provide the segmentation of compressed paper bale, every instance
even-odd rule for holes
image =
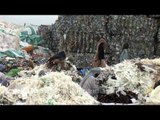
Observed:
[[[122,49],[123,44],[126,42],[130,44],[129,53],[132,59],[137,57],[144,58],[152,58],[154,55],[154,48],[158,53],[155,55],[159,55],[158,49],[152,44],[156,43],[154,40],[158,25],[157,21],[155,18],[144,15],[62,15],[64,16],[59,16],[57,21],[52,25],[45,26],[41,25],[38,30],[40,35],[45,39],[47,46],[54,51],[64,49],[71,54],[79,53],[83,53],[87,54],[89,52],[93,54],[95,53],[97,41],[100,38],[106,38],[109,47],[107,47],[107,54],[108,64],[117,64],[119,61],[119,56]],[[84,58],[82,61],[75,57],[76,65],[83,67],[86,61]],[[88,59],[93,58],[82,54]],[[159,45],[158,41],[157,43],[158,47]],[[82,64],[79,64],[79,60]],[[159,41],[159,36],[158,39]]]

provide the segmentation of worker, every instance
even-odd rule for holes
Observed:
[[[104,51],[106,43],[105,39],[101,38],[103,39],[100,39],[97,45],[97,49],[94,59],[93,63],[93,67],[106,67],[106,62],[104,54]]]
[[[64,60],[66,59],[66,55],[64,51],[62,51],[57,54],[53,56],[48,60],[47,65],[48,68],[52,68],[54,65],[58,65],[58,64],[62,66],[60,67],[64,67]]]
[[[101,73],[101,69],[99,68],[95,68],[91,69],[89,73],[86,75],[85,76],[80,83],[80,86],[85,90],[92,96],[96,98],[98,97],[98,93],[100,92],[101,88],[101,86],[99,86],[99,82],[97,78],[100,73]]]
[[[120,62],[125,61],[123,60],[129,59],[129,56],[128,52],[129,44],[127,43],[126,42],[123,46],[122,51],[120,55]]]

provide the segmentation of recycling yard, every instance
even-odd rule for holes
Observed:
[[[3,105],[159,105],[160,103],[160,20],[160,16],[132,15],[60,15],[53,25],[36,25],[30,24],[20,25],[0,20],[0,104]],[[124,51],[124,43],[129,43],[129,47],[125,48],[128,52]],[[105,44],[103,50],[100,49],[103,43]],[[122,50],[125,54],[126,55],[122,55]],[[120,61],[123,56],[124,60]],[[100,63],[96,62],[101,59]]]

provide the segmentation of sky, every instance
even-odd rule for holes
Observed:
[[[0,20],[13,23],[17,24],[24,25],[24,23],[26,23],[36,25],[42,25],[40,24],[46,25],[50,25],[54,23],[58,18],[58,15],[0,15]]]

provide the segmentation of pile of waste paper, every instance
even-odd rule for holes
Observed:
[[[49,61],[47,63],[37,66],[37,65],[32,68],[24,70],[18,71],[16,77],[1,74],[1,78],[6,79],[7,82],[2,81],[0,88],[0,104],[21,105],[26,105],[30,104],[35,105],[35,104],[40,105],[40,104],[51,105],[72,105],[76,104],[81,105],[87,105],[91,104],[94,105],[98,105],[101,103],[105,105],[110,104],[160,104],[159,92],[160,94],[160,62],[160,58],[152,59],[138,59],[126,60],[118,64],[112,66],[108,66],[104,68],[99,68],[103,71],[99,74],[97,78],[99,82],[99,86],[104,87],[103,92],[99,92],[97,99],[93,97],[82,88],[80,86],[78,80],[82,80],[83,76],[80,75],[75,66],[61,56],[60,62],[58,62],[63,64],[50,64]],[[58,59],[52,59],[59,55],[59,54],[50,58],[51,61],[56,63]]]
[[[8,87],[0,86],[0,102],[1,104],[22,105],[54,105],[58,104],[61,105],[82,104],[86,105],[93,104],[99,104],[99,102],[97,101],[92,97],[77,84],[78,83],[73,82],[71,77],[67,75],[66,76],[64,72],[52,72],[46,69],[44,65],[43,65],[35,67],[33,70],[26,72],[28,71],[23,72],[23,71],[19,73],[21,77],[14,80],[10,81],[10,85]],[[34,71],[35,73],[28,76],[28,74],[33,72]]]
[[[24,26],[18,25],[11,23],[0,21],[0,59],[2,59],[4,61],[7,57],[13,59],[22,58],[20,59],[32,60],[33,63],[35,63],[35,65],[39,65],[45,63],[49,57],[54,53],[52,51],[47,48],[46,48],[39,46],[43,40],[41,39],[39,35],[37,35],[33,25],[28,25]],[[34,44],[31,44],[32,43]]]
[[[156,59],[151,59],[153,60],[147,59],[137,59],[127,60],[121,63],[117,64],[113,66],[104,68],[100,75],[96,78],[100,80],[100,86],[104,87],[105,88],[105,92],[101,93],[101,91],[98,96],[97,100],[103,103],[116,103],[135,104],[135,103],[142,104],[149,104],[156,103],[154,104],[160,103],[158,94],[160,91],[159,92],[159,87],[160,73],[159,75],[160,69],[160,59],[158,58]]]

